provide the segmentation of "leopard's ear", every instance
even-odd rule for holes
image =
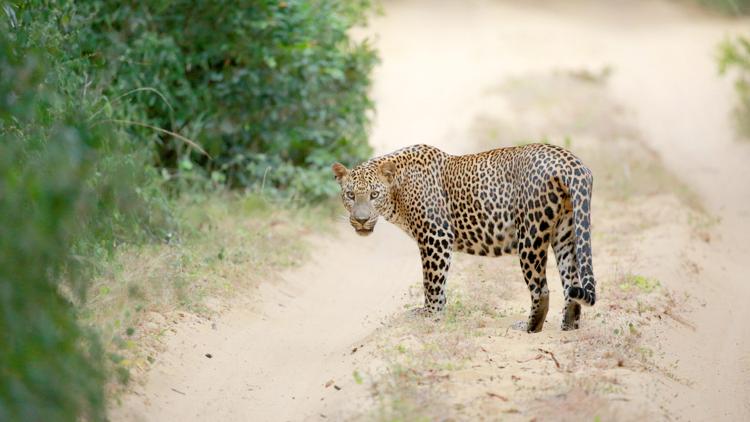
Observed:
[[[341,183],[342,178],[348,174],[348,169],[342,164],[337,162],[332,165],[332,170],[337,181]]]
[[[387,183],[392,183],[396,173],[396,166],[393,162],[389,161],[384,161],[386,162],[381,163],[378,168],[380,175],[384,178]]]

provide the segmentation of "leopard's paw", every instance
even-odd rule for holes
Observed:
[[[442,311],[436,311],[428,307],[418,307],[420,308],[415,308],[410,311],[410,314],[415,317],[419,317],[428,319],[432,319],[436,321],[440,320],[443,313]]]

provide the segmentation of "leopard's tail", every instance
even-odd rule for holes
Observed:
[[[596,294],[595,289],[596,285],[593,272],[590,222],[590,210],[593,181],[593,176],[589,169],[582,165],[575,170],[579,174],[569,176],[567,181],[570,197],[572,202],[575,239],[575,255],[580,286],[570,286],[567,293],[568,297],[583,305],[592,306],[596,300]]]

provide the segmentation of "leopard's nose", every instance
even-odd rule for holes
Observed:
[[[355,218],[355,222],[356,220],[359,224],[363,225],[370,219],[366,218]]]

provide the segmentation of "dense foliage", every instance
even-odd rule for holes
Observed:
[[[719,69],[721,74],[726,74],[732,71],[736,73],[735,88],[738,96],[738,100],[735,109],[735,116],[738,128],[741,134],[750,138],[750,42],[749,38],[739,37],[735,40],[727,40],[720,45],[719,52]]]
[[[366,138],[371,103],[367,95],[370,71],[376,59],[368,44],[351,42],[347,30],[362,20],[368,2],[336,0],[300,1],[115,1],[27,0],[0,4],[0,273],[0,420],[103,420],[103,353],[94,332],[80,327],[76,320],[76,303],[84,300],[92,269],[122,242],[166,239],[173,228],[166,191],[174,193],[197,181],[241,187],[266,186],[307,199],[323,197],[334,191],[327,166],[333,161],[356,162],[369,154]]]
[[[23,34],[14,29],[24,21],[5,9],[12,20],[0,21],[0,191],[0,333],[0,420],[76,420],[79,414],[95,420],[103,418],[103,407],[101,351],[94,335],[78,326],[72,302],[83,298],[85,292],[87,261],[112,246],[112,241],[125,232],[133,232],[135,222],[147,222],[137,204],[146,202],[135,188],[144,169],[135,152],[124,148],[112,127],[87,123],[87,102],[79,95],[69,95],[68,89],[79,88],[76,78],[62,69],[52,73],[45,71],[53,55],[34,46],[42,44],[36,37],[45,32],[31,23]],[[48,38],[43,45],[54,47]]]
[[[370,72],[377,58],[366,42],[351,42],[347,32],[352,25],[362,21],[367,4],[360,1],[331,0],[289,1],[267,0],[219,1],[165,0],[148,2],[95,1],[80,4],[69,22],[82,31],[74,54],[112,77],[102,80],[104,93],[111,97],[138,89],[150,88],[131,95],[129,105],[137,121],[182,134],[201,145],[207,156],[165,133],[139,130],[138,135],[157,145],[157,163],[173,172],[193,170],[196,163],[215,179],[228,181],[231,186],[273,186],[312,198],[324,197],[336,191],[327,167],[334,161],[355,162],[370,154],[367,142],[368,113],[372,105],[367,93],[370,83]]]

